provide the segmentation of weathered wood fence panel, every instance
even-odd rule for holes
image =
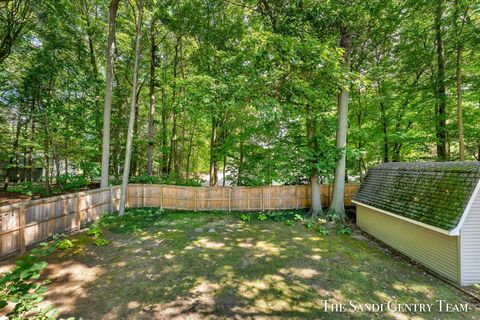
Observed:
[[[79,231],[83,226],[97,219],[106,213],[111,213],[118,210],[120,206],[120,186],[99,189],[42,199],[0,207],[0,258],[17,253],[23,253],[27,247],[52,238],[54,234]],[[229,211],[260,211],[307,208],[310,206],[310,187],[305,185],[287,186],[241,187],[192,187],[165,185],[149,185],[131,184],[128,188],[127,207],[135,208],[142,207],[157,207],[169,209],[200,211],[218,210]],[[323,206],[328,206],[330,202],[332,193],[332,185],[323,185],[321,189],[321,198]],[[357,184],[346,184],[345,189],[345,206],[351,205],[351,198],[358,188]]]

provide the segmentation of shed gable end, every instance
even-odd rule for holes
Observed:
[[[480,192],[478,192],[468,212],[460,232],[461,238],[461,284],[464,285],[469,285],[477,283],[480,283]]]

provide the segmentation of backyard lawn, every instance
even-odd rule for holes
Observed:
[[[294,226],[283,221],[261,221],[255,216],[249,221],[241,220],[241,214],[208,212],[203,213],[162,211],[158,209],[130,209],[125,218],[111,217],[101,220],[100,227],[104,227],[103,237],[110,243],[100,247],[94,246],[92,237],[85,233],[72,237],[73,248],[58,250],[47,258],[49,264],[44,274],[50,281],[45,303],[53,303],[63,317],[73,316],[85,319],[253,319],[369,319],[373,317],[387,319],[480,319],[480,311],[472,306],[475,302],[460,291],[428,274],[404,259],[389,252],[354,229],[352,234],[339,235],[336,228],[331,228],[328,236],[325,227],[319,232],[318,227],[308,228],[297,220]],[[441,299],[451,304],[470,303],[470,312],[439,313],[436,301]],[[431,312],[410,313],[403,304],[435,304]],[[361,312],[359,309],[382,303],[386,306],[383,312]],[[332,312],[334,303],[345,304],[345,312]],[[386,304],[392,300],[391,308],[402,308],[399,312],[389,311]],[[328,301],[329,312],[325,312],[325,301]]]

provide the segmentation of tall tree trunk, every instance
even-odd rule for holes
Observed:
[[[443,11],[443,0],[437,0],[435,19],[435,34],[436,42],[437,64],[436,94],[436,104],[435,102],[436,110],[435,109],[436,117],[436,136],[437,158],[441,161],[447,161],[447,146],[446,123],[446,99],[445,76],[445,69],[443,43],[441,26]]]
[[[121,215],[125,214],[126,201],[130,167],[134,125],[135,121],[135,112],[137,100],[136,98],[138,83],[138,74],[140,55],[141,48],[140,47],[141,30],[143,14],[143,0],[138,0],[138,19],[136,28],[135,43],[135,60],[134,64],[132,88],[130,112],[127,136],[127,140],[125,158],[124,167],[121,190],[121,201],[119,214]]]
[[[456,81],[457,103],[458,130],[459,154],[459,160],[464,162],[465,158],[464,131],[463,127],[462,94],[462,41],[461,39],[468,9],[468,5],[465,11],[465,17],[460,18],[460,5],[459,0],[455,0],[455,8],[454,12],[455,24],[454,22],[456,37]],[[461,24],[458,23],[461,18]]]
[[[51,192],[50,173],[49,147],[49,142],[47,130],[45,128],[44,148],[45,176],[45,187],[48,194],[52,193]]]
[[[346,172],[346,146],[347,132],[348,110],[348,97],[349,99],[348,88],[343,85],[338,97],[338,113],[336,139],[336,147],[341,153],[340,158],[336,164],[332,200],[329,210],[335,213],[342,222],[345,218],[344,201],[345,176]],[[352,47],[352,40],[350,32],[346,27],[341,27],[341,34],[340,45],[344,50],[343,60],[344,58],[343,68],[345,73],[348,73],[350,68],[350,58]]]
[[[190,175],[191,161],[191,157],[193,146],[193,140],[197,123],[197,119],[195,118],[191,129],[190,132],[189,142],[187,155],[186,164],[186,177],[188,180]]]
[[[132,146],[131,167],[129,175],[133,177],[138,175],[138,144],[133,142],[135,142],[136,141],[132,141]],[[135,107],[134,126],[133,135],[134,137],[138,137],[139,124],[138,125],[140,108],[139,102],[141,87],[141,85],[138,89],[137,87],[137,92],[135,98],[136,99],[135,103]]]
[[[166,73],[166,64],[163,68],[162,85],[162,89],[161,104],[162,102],[161,121],[162,125],[161,132],[161,139],[162,143],[161,146],[162,148],[161,153],[162,173],[168,173],[168,158],[169,158],[167,150],[168,150],[168,129],[167,120],[168,116],[167,111],[165,99],[166,91],[165,93]]]
[[[321,201],[321,188],[319,178],[318,168],[316,166],[318,162],[314,161],[310,164],[312,166],[310,175],[311,193],[311,207],[309,213],[313,219],[319,215],[323,215],[323,211]],[[315,120],[310,109],[310,106],[306,106],[306,121],[307,135],[308,145],[311,153],[314,154],[317,150],[317,145],[315,135]]]
[[[155,81],[156,53],[157,48],[156,41],[156,31],[155,14],[152,20],[150,32],[150,86],[149,90],[150,100],[149,116],[148,131],[148,140],[147,163],[147,174],[152,177],[153,173],[153,162],[155,142],[154,140],[155,138],[154,124],[155,120],[155,91],[156,85]]]
[[[35,165],[34,160],[35,162],[34,155],[34,146],[33,142],[30,146],[29,151],[29,162],[28,160],[30,167],[30,175],[29,180],[33,182],[34,180],[35,169]],[[30,112],[30,116],[31,126],[30,128],[31,132],[31,136],[30,140],[33,141],[35,137],[35,104],[36,100],[34,97],[32,100]]]
[[[388,163],[389,161],[389,151],[388,130],[388,120],[385,111],[385,106],[383,102],[380,102],[380,108],[382,121],[383,141],[383,162]]]
[[[111,0],[109,11],[109,31],[107,48],[106,87],[103,122],[102,156],[101,171],[101,188],[107,187],[109,183],[109,168],[110,146],[110,128],[111,112],[112,98],[113,76],[113,68],[115,48],[116,18],[120,0]]]
[[[209,185],[212,186],[216,186],[217,184],[217,179],[216,156],[216,152],[217,130],[217,122],[213,116],[212,115],[211,126],[210,148],[210,155],[209,176]]]
[[[243,138],[241,142],[240,141],[239,154],[239,160],[238,171],[237,182],[237,186],[241,186],[242,185],[243,173],[244,154],[244,143]]]
[[[174,68],[172,91],[172,107],[172,130],[170,142],[169,166],[169,174],[173,165],[173,171],[176,175],[179,173],[178,158],[178,148],[177,125],[177,112],[176,108],[177,88],[178,67],[179,63],[179,47],[181,40],[180,41],[181,36],[177,36],[177,42],[175,47]]]
[[[456,78],[457,100],[457,104],[458,126],[458,131],[459,153],[459,160],[464,162],[465,158],[465,152],[463,127],[462,96],[462,90],[461,88],[462,84],[461,73],[462,55],[462,51],[461,47],[457,44],[456,55]]]
[[[17,160],[17,155],[21,130],[21,116],[19,115],[17,120],[15,124],[15,128],[11,128],[15,130],[15,134],[12,145],[12,153],[10,157],[9,158],[9,165],[6,171],[5,177],[4,180],[4,190],[7,191],[9,183],[9,169],[11,168],[15,168],[18,176],[18,169],[19,171]]]

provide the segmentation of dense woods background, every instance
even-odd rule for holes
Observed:
[[[132,181],[197,185],[200,178],[210,177],[209,184],[256,185],[308,183],[312,177],[318,177],[321,183],[332,182],[337,167],[337,180],[359,181],[368,168],[381,162],[428,160],[480,160],[480,2],[476,0],[401,1],[397,0],[360,1],[350,0],[321,1],[301,0],[145,0],[141,25],[138,85],[132,98],[136,30],[139,19],[139,3],[133,0],[9,0],[0,2],[0,168],[5,187],[15,188],[14,181],[20,181],[43,192],[80,186],[100,179],[106,100],[111,102],[110,132],[107,161],[111,180],[120,179],[123,171],[129,112],[132,99],[135,113],[130,174]],[[108,92],[109,64],[112,68],[111,98]],[[343,179],[341,161],[346,154],[346,175]],[[342,141],[342,131],[347,132],[346,149]]]

